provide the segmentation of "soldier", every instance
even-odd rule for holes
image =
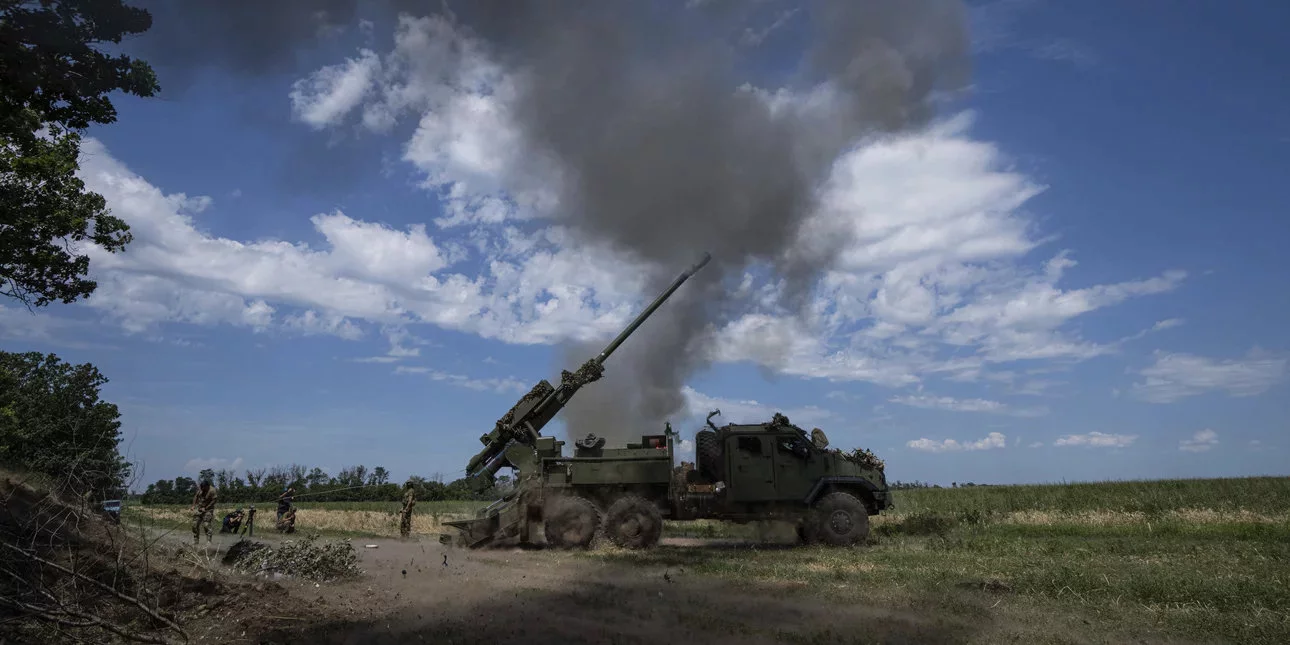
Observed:
[[[404,487],[405,491],[403,506],[400,516],[400,534],[405,539],[410,536],[412,517],[412,510],[415,505],[414,483],[410,480],[406,482]]]
[[[223,518],[222,527],[219,533],[231,533],[236,535],[242,524],[244,517],[243,509],[239,507],[234,511],[229,513]]]
[[[200,530],[204,527],[209,543],[213,540],[211,526],[217,498],[217,491],[209,479],[203,479],[200,484],[193,498],[191,510],[194,516],[193,532],[194,546],[199,545]]]
[[[825,434],[819,427],[812,429],[811,435],[812,441],[816,448],[820,450],[823,450],[827,448],[829,442]]]
[[[292,506],[278,519],[276,527],[278,531],[286,533],[294,533],[294,527],[296,515],[296,510],[294,506]]]
[[[278,497],[277,515],[277,519],[281,520],[284,515],[293,505],[295,491],[294,487],[290,486]]]

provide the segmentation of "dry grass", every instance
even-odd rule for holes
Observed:
[[[398,513],[378,510],[341,510],[333,508],[298,508],[296,523],[297,530],[315,531],[327,534],[352,534],[387,537],[399,537]],[[184,507],[170,506],[135,506],[129,508],[130,515],[159,524],[180,527],[188,527],[193,519]],[[469,517],[466,513],[434,513],[413,514],[412,530],[414,534],[432,535],[449,530],[442,522]],[[272,510],[256,514],[256,527],[259,531],[272,530],[276,515]],[[218,513],[212,528],[216,531],[226,509],[221,509]]]

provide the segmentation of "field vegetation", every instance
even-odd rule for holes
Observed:
[[[1059,641],[1053,627],[1069,621],[1080,631],[1154,640],[1161,633],[1205,642],[1290,643],[1290,477],[903,490],[897,493],[895,512],[875,518],[869,546],[860,550],[764,548],[691,549],[666,546],[645,553],[601,549],[586,556],[641,566],[664,566],[701,574],[777,584],[842,603],[865,603],[1017,623],[1011,633],[1025,633],[1023,625],[1040,615],[1042,627],[1026,637],[1032,642]],[[774,541],[789,533],[763,527],[692,523],[672,525],[671,532],[702,537],[733,536]]]
[[[603,547],[575,556],[644,569],[656,568],[782,586],[787,592],[821,597],[829,602],[858,603],[922,612],[933,611],[963,619],[1012,621],[1011,633],[1035,642],[1063,642],[1053,635],[1068,621],[1081,633],[1101,633],[1152,642],[1162,634],[1203,641],[1257,643],[1290,643],[1290,478],[1255,478],[904,489],[896,492],[895,510],[874,518],[869,544],[863,549],[782,548],[794,539],[791,527],[766,524],[738,525],[706,521],[666,523],[666,538],[713,538],[734,543],[712,548],[666,545],[642,553]],[[303,531],[351,535],[397,536],[398,502],[300,502],[297,526]],[[442,521],[473,515],[485,502],[444,501],[417,503],[413,532],[427,536],[450,530]],[[178,526],[188,520],[182,504],[134,507],[129,513]]]

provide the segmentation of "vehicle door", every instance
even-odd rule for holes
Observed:
[[[753,434],[741,434],[728,437],[727,452],[730,456],[728,484],[731,490],[731,500],[739,502],[755,502],[775,499],[775,475],[770,437]]]
[[[776,490],[776,499],[785,500],[800,500],[806,498],[819,475],[819,456],[809,441],[799,435],[787,433],[768,438],[772,440],[774,445],[774,455]]]

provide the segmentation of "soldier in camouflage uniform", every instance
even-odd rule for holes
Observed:
[[[208,539],[208,543],[212,541],[212,523],[217,497],[217,490],[209,480],[202,480],[194,496],[191,509],[194,517],[193,531],[194,545],[199,545],[200,532],[203,526]]]
[[[404,486],[405,492],[402,510],[400,516],[400,533],[402,537],[406,539],[410,536],[412,519],[412,510],[415,505],[415,499],[413,483],[409,481]]]

